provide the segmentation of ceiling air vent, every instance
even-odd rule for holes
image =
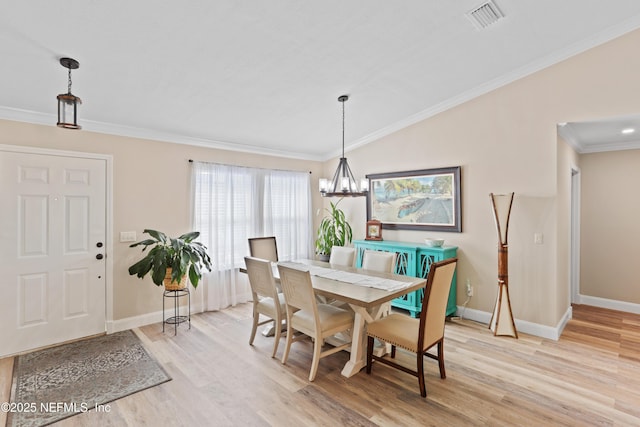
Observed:
[[[471,21],[478,30],[486,28],[504,17],[502,13],[498,8],[492,1],[489,1],[469,11],[466,15]]]

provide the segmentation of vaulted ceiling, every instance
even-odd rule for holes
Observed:
[[[485,3],[481,0],[431,1],[345,0],[302,1],[298,0],[192,0],[185,2],[102,0],[33,0],[4,2],[0,7],[0,51],[3,57],[0,84],[0,118],[56,125],[56,95],[67,91],[67,71],[57,62],[61,56],[79,60],[80,68],[72,72],[72,92],[83,100],[79,123],[87,130],[300,158],[324,160],[340,152],[342,110],[337,96],[347,93],[345,134],[347,150],[375,139],[632,30],[640,27],[640,3],[636,0],[493,0],[503,18],[481,30],[468,14]]]

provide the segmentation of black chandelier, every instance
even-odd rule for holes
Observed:
[[[345,109],[344,104],[348,99],[348,95],[342,95],[337,100],[342,103],[342,157],[340,158],[338,167],[333,177],[330,181],[325,178],[319,180],[319,184],[321,195],[325,197],[351,197],[366,196],[368,192],[368,180],[362,179],[359,187],[349,166],[346,158],[344,154],[345,134]]]
[[[64,67],[68,69],[68,92],[65,94],[60,94],[57,96],[58,104],[58,117],[57,126],[68,129],[82,129],[77,123],[77,106],[82,103],[81,98],[74,96],[71,92],[72,81],[71,78],[71,70],[79,68],[79,62],[71,58],[60,58],[60,64]]]

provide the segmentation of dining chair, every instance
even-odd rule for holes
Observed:
[[[267,237],[248,238],[250,256],[256,258],[265,259],[274,262],[278,262],[278,257],[276,240],[276,236],[271,236]]]
[[[352,267],[354,265],[355,255],[355,248],[349,247],[337,246],[333,246],[331,250],[329,261],[330,264]]]
[[[395,271],[397,254],[394,252],[389,252],[370,250],[364,250],[361,267],[364,269],[373,271],[394,273]]]
[[[365,250],[363,254],[362,264],[362,268],[368,270],[382,272],[395,273],[397,254],[394,252],[379,251],[371,250]],[[381,310],[384,316],[388,315],[391,311],[391,302],[384,303]]]
[[[329,261],[330,264],[340,266],[353,267],[355,262],[355,248],[339,246],[333,246],[331,250]],[[316,298],[318,302],[331,304],[350,311],[353,311],[346,302],[333,299],[325,296],[317,295]]]
[[[371,374],[373,359],[415,376],[418,378],[421,397],[427,397],[424,375],[424,356],[437,360],[439,364],[440,378],[446,379],[444,360],[444,330],[446,314],[446,308],[452,280],[457,263],[457,258],[451,258],[431,264],[426,283],[420,318],[416,319],[404,314],[394,313],[367,324],[367,361],[366,370],[367,374]],[[416,371],[394,361],[396,354],[396,346],[416,354],[417,366]],[[390,357],[373,355],[374,339],[378,339],[392,345]],[[432,354],[427,351],[437,344],[437,355]]]
[[[253,321],[249,344],[252,345],[255,337],[258,326],[263,325],[270,322],[274,322],[274,343],[272,357],[275,357],[279,343],[282,327],[282,322],[286,317],[286,312],[284,294],[278,293],[270,261],[253,257],[245,257],[245,263],[252,293],[253,305]],[[268,318],[260,322],[259,319],[261,314]]]
[[[350,347],[350,341],[323,351],[322,349],[326,338],[341,332],[345,332],[354,327],[354,313],[328,304],[318,303],[315,297],[310,274],[309,272],[288,267],[278,264],[281,285],[285,298],[286,305],[287,331],[286,345],[281,363],[286,364],[292,342],[309,337],[314,341],[313,357],[308,381],[313,381],[316,375],[320,359]],[[294,338],[295,331],[303,333]]]

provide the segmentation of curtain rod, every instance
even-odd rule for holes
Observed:
[[[301,171],[294,170],[276,169],[262,168],[245,166],[235,165],[224,164],[215,162],[213,162],[197,161],[200,163],[219,165],[226,166],[233,166],[237,167],[248,168],[266,170],[272,170],[288,172],[303,172]],[[188,159],[188,163],[192,163],[196,162],[192,159]],[[312,171],[309,171],[309,174],[312,174]]]

